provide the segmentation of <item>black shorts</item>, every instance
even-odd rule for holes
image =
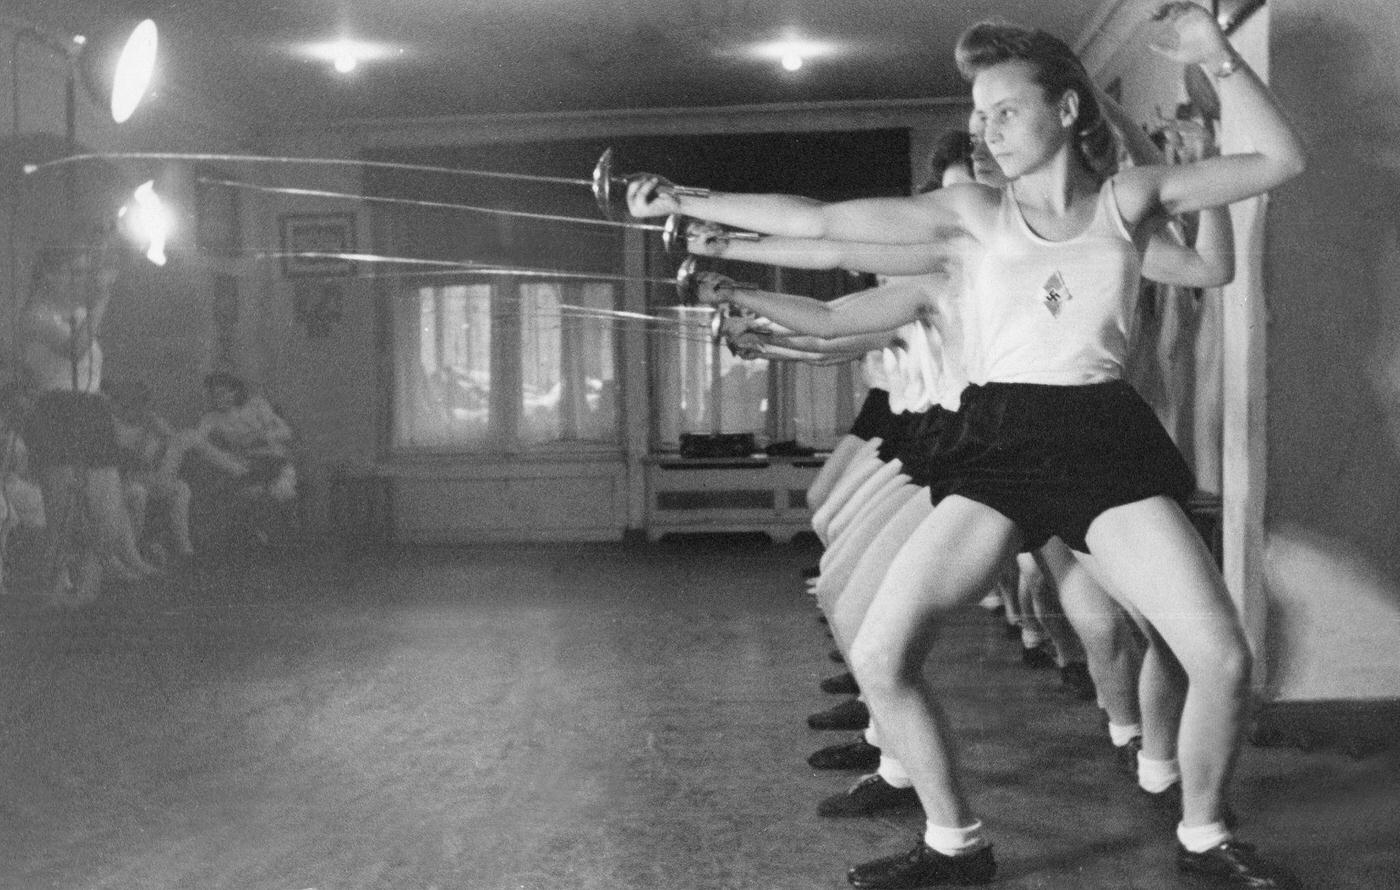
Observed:
[[[122,460],[122,453],[117,443],[111,407],[105,397],[97,394],[63,391],[43,392],[35,401],[25,427],[24,437],[35,467],[75,466],[87,468],[117,467]]]
[[[877,456],[880,461],[887,463],[897,458],[902,459],[909,442],[920,426],[926,414],[922,411],[891,414],[891,419],[886,425],[877,450]]]
[[[872,438],[883,438],[893,418],[889,405],[889,394],[885,389],[870,388],[860,410],[850,430],[850,434],[868,442]]]
[[[948,477],[944,494],[958,494],[993,508],[1018,525],[1024,550],[1034,550],[1056,535],[1076,551],[1089,552],[1085,536],[1092,521],[1108,509],[1161,495],[1183,502],[1195,491],[1195,478],[1150,407],[1126,382],[1113,381],[1079,387],[995,382],[966,388],[954,427],[943,437],[942,465]]]
[[[935,404],[927,411],[920,413],[896,445],[893,455],[901,461],[904,471],[915,485],[928,488],[933,502],[937,503],[946,493],[949,471],[945,461],[949,438],[958,421],[958,415]]]

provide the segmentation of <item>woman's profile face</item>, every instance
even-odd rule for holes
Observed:
[[[1058,103],[1047,101],[1042,87],[1034,80],[1034,67],[1021,59],[991,66],[977,74],[972,86],[974,110],[969,121],[969,129],[974,139],[982,143],[1006,178],[1013,179],[1038,169],[1056,153],[1066,140],[1073,122],[1066,122]]]

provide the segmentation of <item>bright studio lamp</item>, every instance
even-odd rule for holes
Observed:
[[[113,40],[109,46],[95,40],[86,41],[77,63],[85,85],[98,102],[106,105],[115,123],[122,123],[131,117],[149,89],[156,66],[158,43],[158,31],[153,19],[143,19],[119,43]]]
[[[158,46],[158,30],[153,20],[145,19],[129,28],[100,33],[90,37],[85,35],[59,35],[29,23],[0,16],[0,26],[12,27],[15,50],[22,42],[37,45],[65,58],[68,64],[67,101],[67,118],[69,127],[73,127],[76,84],[80,80],[95,102],[109,112],[117,124],[130,118],[148,91],[155,71]],[[18,92],[18,76],[12,84],[12,92]]]

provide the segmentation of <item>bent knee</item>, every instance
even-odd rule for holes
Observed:
[[[919,678],[922,659],[918,659],[885,641],[873,639],[869,636],[857,635],[849,654],[851,667],[864,692],[878,695],[882,692],[893,692],[912,685]]]

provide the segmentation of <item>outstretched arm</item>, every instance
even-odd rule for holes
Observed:
[[[908,282],[876,288],[847,296],[838,301],[825,302],[808,297],[735,287],[733,280],[715,273],[702,273],[698,278],[697,295],[701,302],[709,304],[728,303],[771,320],[797,333],[826,338],[885,332],[917,319],[928,304],[928,297],[923,285]]]
[[[923,244],[939,241],[962,227],[969,195],[957,194],[976,186],[961,186],[910,197],[872,198],[830,203],[795,196],[766,194],[711,193],[705,197],[678,196],[658,177],[643,174],[630,181],[627,192],[629,212],[641,218],[679,214],[763,233],[791,237],[889,244]]]
[[[877,244],[863,242],[769,236],[756,241],[725,239],[721,227],[695,226],[687,240],[689,253],[791,268],[826,270],[837,269],[888,275],[915,275],[938,271],[946,267],[951,255],[947,244]]]
[[[1174,2],[1163,5],[1155,17],[1170,23],[1175,41],[1170,47],[1154,43],[1153,50],[1182,63],[1199,65],[1213,77],[1222,103],[1240,122],[1241,130],[1253,135],[1254,150],[1178,165],[1147,165],[1117,173],[1120,210],[1134,224],[1161,210],[1171,215],[1227,204],[1259,195],[1299,175],[1306,165],[1302,144],[1269,90],[1243,60],[1236,55],[1210,12],[1191,2]]]

